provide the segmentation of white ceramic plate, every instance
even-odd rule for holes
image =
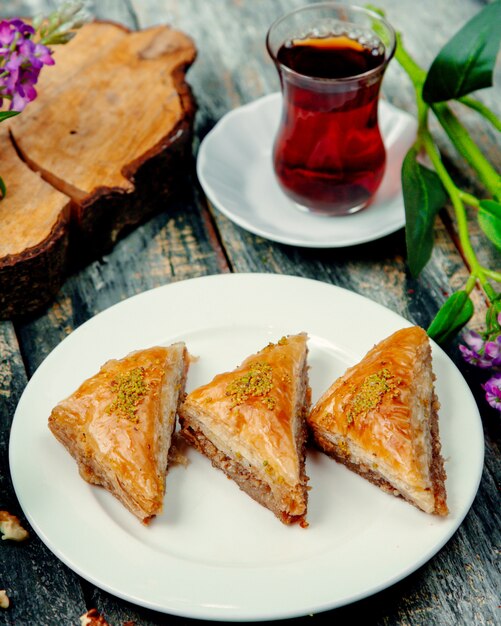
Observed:
[[[380,188],[371,206],[365,210],[349,216],[329,217],[314,215],[300,210],[282,192],[274,176],[271,156],[272,144],[279,122],[281,106],[281,94],[274,93],[236,109],[225,115],[207,135],[201,143],[197,159],[197,174],[203,189],[209,200],[221,213],[246,230],[274,241],[298,246],[321,248],[351,246],[383,237],[404,226],[405,220],[400,174],[403,158],[415,139],[417,124],[411,115],[381,100],[379,110],[379,122],[387,152],[387,169]]]
[[[21,505],[36,533],[64,563],[94,584],[128,601],[164,612],[195,618],[244,621],[293,617],[341,606],[379,591],[408,575],[432,557],[458,528],[476,495],[483,464],[483,435],[477,407],[461,374],[441,349],[432,345],[438,395],[441,403],[440,426],[448,476],[447,485],[450,514],[445,520],[430,516],[385,493],[320,453],[308,453],[307,468],[311,486],[307,529],[282,525],[270,512],[253,501],[195,450],[189,450],[189,466],[174,466],[168,474],[164,513],[145,528],[105,490],[86,484],[79,476],[74,461],[48,430],[47,419],[53,406],[99,369],[106,359],[123,356],[133,349],[185,340],[191,353],[200,357],[190,368],[188,389],[209,381],[215,373],[235,367],[244,357],[285,334],[307,331],[310,336],[310,375],[314,400],[339,375],[379,340],[409,323],[388,309],[351,292],[309,279],[276,275],[238,274],[198,278],[161,287],[119,303],[88,321],[63,340],[36,371],[20,400],[13,422],[10,444],[10,464],[14,486]]]

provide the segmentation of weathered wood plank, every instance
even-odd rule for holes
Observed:
[[[6,590],[11,602],[10,608],[6,611],[0,610],[0,625],[36,623],[31,620],[35,618],[37,624],[48,626],[59,623],[73,623],[76,614],[85,607],[78,576],[66,567],[45,547],[26,521],[15,496],[10,476],[8,461],[8,447],[10,427],[17,403],[26,384],[26,376],[13,326],[10,322],[0,322],[0,508],[18,516],[22,524],[31,534],[25,542],[2,541],[0,547],[0,588]]]

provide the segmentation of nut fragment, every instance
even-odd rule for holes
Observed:
[[[184,440],[179,434],[178,432],[173,433],[171,446],[168,453],[169,467],[176,465],[180,465],[184,467],[187,467],[189,463],[186,453],[187,445]]]
[[[29,536],[28,532],[22,527],[20,521],[16,516],[9,513],[9,512],[0,510],[0,531],[2,534],[2,540],[6,540],[8,539],[16,541],[23,541]]]
[[[80,617],[81,626],[109,626],[108,622],[100,615],[97,609],[93,608],[88,611]]]
[[[5,609],[9,608],[10,602],[10,601],[5,590],[0,590],[0,608]]]

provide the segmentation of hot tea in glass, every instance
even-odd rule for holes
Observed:
[[[273,147],[273,165],[281,188],[295,203],[309,211],[330,215],[342,215],[356,212],[369,204],[380,184],[384,173],[386,154],[378,124],[378,99],[383,73],[394,50],[394,39],[391,27],[386,31],[374,26],[374,20],[381,20],[378,16],[362,9],[329,3],[322,3],[300,9],[276,22],[269,31],[267,43],[280,75],[283,98],[282,117]]]

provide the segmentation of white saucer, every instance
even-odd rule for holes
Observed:
[[[405,216],[400,175],[402,160],[416,138],[417,121],[409,114],[382,100],[379,109],[379,122],[387,152],[387,168],[382,184],[371,206],[355,215],[339,217],[318,216],[301,211],[284,195],[275,179],[271,159],[272,144],[279,122],[281,107],[281,93],[273,93],[234,110],[225,115],[207,135],[201,143],[197,160],[197,174],[207,198],[221,213],[246,230],[274,241],[299,246],[321,248],[350,246],[377,239],[396,231],[405,225]]]

